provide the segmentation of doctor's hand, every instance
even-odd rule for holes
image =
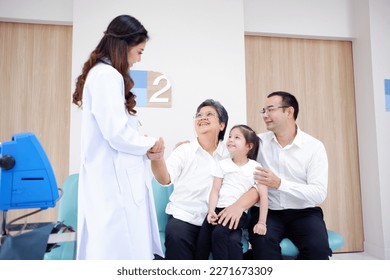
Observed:
[[[254,173],[254,179],[258,185],[259,184],[260,184],[277,189],[279,188],[281,183],[281,179],[270,170],[266,169],[262,167],[256,167],[256,169]]]
[[[164,153],[165,147],[163,138],[160,137],[155,143],[147,152],[147,157],[151,160],[158,160],[163,158],[164,157]]]

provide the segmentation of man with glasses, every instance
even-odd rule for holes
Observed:
[[[328,161],[326,151],[322,142],[300,130],[296,123],[299,110],[298,102],[292,94],[280,91],[271,93],[267,97],[265,107],[260,111],[267,128],[268,132],[259,134],[261,141],[257,160],[264,166],[257,169],[254,176],[256,183],[268,186],[269,192],[269,210],[267,220],[267,235],[255,235],[251,229],[258,222],[259,209],[255,206],[251,208],[250,240],[253,250],[253,259],[282,259],[280,241],[287,236],[299,249],[298,259],[312,259],[321,260],[328,259],[332,252],[329,247],[327,231],[322,210],[319,206],[325,199],[327,194],[328,172]]]

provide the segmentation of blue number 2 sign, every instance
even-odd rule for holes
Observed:
[[[130,75],[134,82],[134,86],[132,92],[137,96],[136,101],[138,107],[172,107],[172,102],[171,84],[165,75],[158,72],[150,71],[130,70]]]

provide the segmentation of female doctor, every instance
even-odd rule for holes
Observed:
[[[121,15],[112,20],[98,45],[83,66],[82,73],[77,80],[72,102],[83,108],[81,140],[81,161],[79,181],[78,206],[77,259],[114,259],[118,260],[133,259],[153,259],[155,254],[162,256],[160,241],[146,153],[159,153],[164,149],[163,140],[140,135],[138,128],[140,123],[136,115],[135,104],[135,96],[131,91],[134,83],[129,74],[130,67],[141,59],[148,36],[147,31],[137,19],[128,15]]]

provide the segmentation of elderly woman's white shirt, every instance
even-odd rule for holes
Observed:
[[[176,218],[194,225],[200,226],[203,222],[208,212],[208,200],[213,181],[212,173],[215,169],[217,162],[229,156],[229,154],[224,143],[220,141],[217,148],[212,155],[205,151],[199,144],[196,138],[189,143],[183,144],[176,148],[169,157],[166,162],[168,171],[170,175],[171,180],[174,185],[174,189],[166,208],[166,212]]]

